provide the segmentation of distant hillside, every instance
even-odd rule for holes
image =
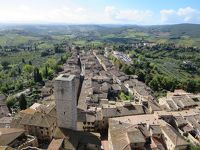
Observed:
[[[178,24],[176,25],[169,25],[155,26],[151,26],[147,27],[148,32],[153,33],[151,34],[162,32],[168,33],[171,35],[169,36],[174,36],[178,37],[183,36],[188,36],[196,38],[199,38],[200,36],[200,25],[198,24]]]
[[[160,25],[148,26],[126,25],[0,25],[0,43],[7,43],[6,39],[10,37],[16,37],[17,35],[30,38],[34,37],[35,38],[46,36],[53,36],[57,38],[61,38],[67,36],[73,38],[80,39],[86,41],[104,42],[123,43],[130,43],[143,40],[148,41],[160,43],[174,42],[180,45],[189,46],[196,46],[200,47],[200,24],[178,24],[176,25]]]
[[[89,32],[94,31],[98,32],[103,33],[107,32],[107,34],[112,33],[118,33],[123,30],[132,29],[136,31],[144,32],[157,35],[156,34],[160,32],[169,33],[170,35],[179,36],[183,36],[200,37],[200,24],[177,24],[175,25],[161,25],[147,26],[127,25],[0,25],[1,32],[3,30],[1,29],[8,30],[23,30],[31,32],[41,32],[41,31],[49,33],[52,32],[56,32],[60,33],[64,31],[65,33],[68,32],[74,31],[75,32]]]

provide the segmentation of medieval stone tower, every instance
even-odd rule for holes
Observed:
[[[68,75],[60,74],[55,80],[54,86],[55,92],[56,105],[57,115],[57,122],[59,127],[71,129],[76,130],[77,118],[77,83],[76,76],[74,75]]]

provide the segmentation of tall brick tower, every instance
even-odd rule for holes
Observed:
[[[59,127],[71,129],[76,130],[77,120],[77,84],[76,76],[74,75],[67,75],[61,74],[56,78],[54,83],[55,95],[56,102],[57,118],[57,122]]]

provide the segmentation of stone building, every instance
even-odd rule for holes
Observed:
[[[6,96],[2,94],[0,94],[0,118],[5,117],[11,115],[8,113],[10,113],[5,101],[6,100]]]
[[[0,118],[0,128],[10,128],[11,123],[13,119],[13,117],[2,117],[4,118]]]
[[[58,126],[62,128],[66,128],[76,130],[77,118],[77,94],[78,88],[77,83],[78,85],[78,80],[76,80],[76,76],[74,75],[66,75],[62,74],[56,78],[54,83],[56,104],[57,116],[57,120]]]
[[[21,111],[13,118],[9,126],[13,128],[13,127],[18,128],[22,128],[30,135],[36,136],[37,137],[39,141],[49,141],[51,140],[56,127],[57,127],[56,120],[56,115],[55,104],[53,103],[49,103],[48,105],[38,104],[40,103],[36,103],[31,106],[31,107]]]
[[[136,115],[123,117],[111,118],[109,120],[108,139],[109,149],[118,150],[125,149],[130,150],[135,149],[140,150],[145,149],[174,150],[186,150],[190,148],[189,144],[178,131],[175,130],[172,126],[156,116],[156,114],[148,114],[144,115]]]
[[[48,140],[48,141],[52,139],[53,133],[56,127],[56,119],[55,117],[45,113],[41,112],[36,112],[33,114],[26,114],[23,116],[21,121],[20,124],[24,126],[23,127],[30,135],[34,135],[35,136],[40,140]]]
[[[184,140],[184,138],[172,127],[168,125],[164,126],[162,126],[162,129],[164,136],[167,147],[168,150],[185,150],[189,149],[189,143]]]
[[[163,97],[159,99],[159,103],[164,110],[169,111],[176,111],[187,110],[198,107],[200,106],[200,95],[198,94],[196,94],[188,93],[182,90],[176,90],[173,92],[168,92],[166,97]]]
[[[26,132],[24,131],[26,130],[14,128],[0,128],[0,146],[8,146],[16,149],[22,149],[30,146],[32,147],[36,147],[38,146],[38,142],[36,137],[29,135],[28,136]],[[4,149],[1,147],[0,147],[0,149]]]

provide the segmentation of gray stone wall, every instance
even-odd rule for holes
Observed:
[[[71,129],[76,130],[77,120],[77,81],[75,75],[71,75],[67,76],[65,75],[61,75],[55,79],[54,87],[55,89],[56,108],[57,112],[57,122],[59,127]]]

